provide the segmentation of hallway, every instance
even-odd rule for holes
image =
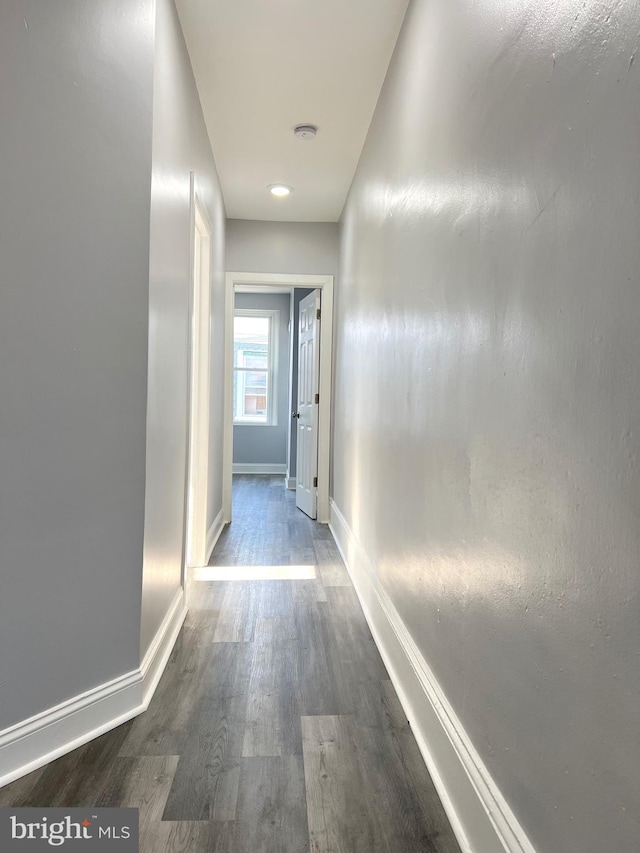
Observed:
[[[316,579],[226,581],[190,580],[189,614],[148,712],[1,790],[0,806],[131,806],[140,808],[142,853],[221,851],[228,853],[359,853],[429,851],[433,853],[456,853],[459,849],[365,621],[355,593],[328,528],[312,521],[295,508],[295,492],[283,490],[281,476],[234,476],[234,523],[223,532],[211,560],[211,569],[221,566],[292,566],[291,574],[308,574],[315,566]]]

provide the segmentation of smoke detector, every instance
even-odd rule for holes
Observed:
[[[299,139],[304,140],[311,140],[315,138],[318,130],[317,126],[310,124],[301,124],[294,127],[294,136]]]

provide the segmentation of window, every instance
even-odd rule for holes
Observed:
[[[268,425],[277,425],[276,394],[276,382],[278,311],[238,309],[234,313],[234,350],[233,403],[234,423],[241,424]]]

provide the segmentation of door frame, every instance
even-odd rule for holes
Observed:
[[[211,309],[212,229],[210,220],[199,193],[195,174],[191,171],[189,291],[187,323],[188,321],[187,434],[185,490],[185,522],[183,543],[182,582],[185,586],[185,569],[206,563],[207,506],[208,500],[211,364]],[[200,270],[196,271],[196,243],[200,239]],[[202,472],[200,477],[195,476],[196,466]],[[200,297],[196,299],[196,288]]]
[[[225,354],[224,379],[223,489],[223,516],[226,524],[232,521],[233,416],[233,326],[234,298],[237,285],[264,288],[266,293],[271,288],[286,288],[293,292],[294,288],[320,289],[321,293],[320,358],[320,392],[318,431],[318,490],[317,521],[323,524],[330,521],[329,502],[332,377],[332,356],[334,275],[285,274],[242,272],[227,272],[225,291]]]

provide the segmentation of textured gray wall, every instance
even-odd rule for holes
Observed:
[[[235,297],[235,308],[279,310],[278,380],[277,395],[277,422],[276,426],[235,424],[233,428],[233,461],[237,463],[276,464],[285,464],[287,452],[287,436],[290,428],[291,416],[289,409],[289,365],[290,343],[289,323],[290,317],[290,296],[286,294],[249,294],[237,293]]]
[[[158,0],[155,56],[149,307],[150,323],[149,358],[149,394],[147,420],[147,472],[141,643],[142,656],[146,652],[180,586],[183,539],[187,430],[187,351],[190,244],[190,170],[196,174],[196,190],[205,207],[212,230],[211,417],[209,463],[208,527],[221,508],[222,429],[223,341],[224,313],[224,207],[188,55],[173,0]]]
[[[0,7],[0,309],[0,730],[138,667],[144,507],[153,59],[153,3],[112,0],[107,4],[21,0]]]
[[[337,223],[272,222],[228,219],[226,233],[226,270],[233,271],[296,274],[316,274],[337,275],[339,258],[339,227]]]
[[[339,286],[333,497],[365,549],[385,589],[539,853],[632,853],[637,850],[640,783],[639,693],[640,493],[640,174],[638,152],[640,121],[639,5],[631,0],[585,3],[419,0],[411,3],[342,219],[342,270]]]

